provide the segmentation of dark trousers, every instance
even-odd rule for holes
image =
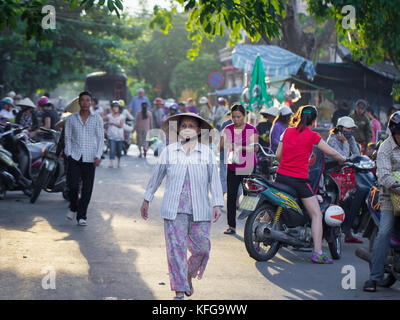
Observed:
[[[240,185],[242,180],[247,176],[243,175],[236,175],[235,172],[227,168],[227,177],[226,181],[227,185],[227,218],[228,226],[232,228],[236,228],[236,202],[238,193],[238,189]]]
[[[77,222],[81,219],[86,220],[87,209],[91,198],[94,182],[95,174],[95,167],[93,163],[88,163],[82,162],[82,158],[78,161],[74,160],[71,156],[68,159],[68,172],[67,170],[68,178],[69,190],[70,210],[77,213]],[[82,182],[82,186],[80,199],[78,201],[78,196],[81,182]]]
[[[347,203],[347,205],[345,209],[345,218],[341,228],[344,234],[351,230],[352,226],[353,226],[354,220],[358,214],[363,202],[367,196],[370,189],[369,187],[362,186],[358,185],[355,194],[350,203]]]

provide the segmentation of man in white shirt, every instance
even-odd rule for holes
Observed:
[[[78,225],[87,226],[87,219],[86,215],[93,188],[95,173],[95,169],[100,163],[101,156],[103,152],[104,138],[103,120],[99,115],[90,112],[91,100],[92,98],[89,92],[85,91],[80,93],[79,98],[80,111],[73,114],[67,118],[65,125],[65,154],[68,158],[68,168],[67,172],[68,176],[70,207],[71,212],[67,213],[67,220],[72,221],[76,211],[77,217]],[[80,182],[82,182],[81,198],[78,201]]]

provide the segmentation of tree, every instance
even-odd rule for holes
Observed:
[[[351,0],[347,1],[337,0],[330,0],[326,1],[318,0],[308,0],[309,11],[317,17],[324,18],[329,17],[335,19],[338,36],[340,42],[350,49],[354,57],[362,60],[370,65],[378,61],[390,60],[396,69],[400,72],[400,13],[399,9],[400,4],[400,0],[383,0],[365,1]],[[400,85],[396,84],[393,92],[397,98],[400,93]]]
[[[15,29],[0,34],[0,79],[6,90],[15,90],[27,94],[32,94],[39,88],[49,90],[64,82],[83,79],[87,72],[103,70],[109,72],[121,72],[124,66],[134,63],[130,53],[132,51],[133,41],[141,34],[141,30],[135,27],[131,19],[123,15],[120,20],[110,14],[108,10],[97,6],[93,7],[87,14],[83,15],[80,10],[72,10],[63,0],[53,1],[58,13],[56,30],[46,30],[41,40],[33,38],[26,42],[25,37],[26,24],[19,21]]]
[[[133,76],[138,79],[144,79],[146,83],[154,85],[153,89],[158,96],[165,97],[177,97],[173,91],[179,87],[178,83],[174,85],[173,90],[170,84],[175,68],[180,64],[187,60],[187,52],[191,47],[191,42],[188,38],[188,32],[185,28],[185,22],[188,17],[180,13],[173,16],[173,28],[166,34],[158,30],[154,30],[140,41],[137,42],[133,53],[137,63],[128,71],[129,75]],[[200,54],[204,53],[214,57],[218,54],[218,50],[224,47],[227,41],[227,37],[217,38],[214,42],[204,41],[199,48]],[[191,64],[185,64],[187,67]],[[192,75],[196,77],[197,73]],[[198,89],[198,86],[192,89]]]
[[[0,0],[0,30],[8,29],[11,31],[16,29],[19,22],[24,22],[24,28],[23,32],[27,40],[32,38],[41,39],[44,33],[44,29],[42,27],[42,21],[45,15],[41,12],[45,5],[53,5],[54,1],[44,0]],[[69,5],[70,9],[81,12],[84,10],[88,11],[96,5],[100,6],[112,13],[114,12],[119,17],[123,9],[122,0],[107,0],[107,4],[105,6],[106,0],[100,0],[96,1],[92,0],[62,0],[65,4]]]
[[[176,97],[179,97],[185,89],[191,89],[197,97],[204,95],[211,90],[208,84],[208,75],[212,72],[221,70],[222,65],[213,57],[207,54],[201,54],[193,61],[186,59],[182,61],[174,68],[170,83],[170,88]]]

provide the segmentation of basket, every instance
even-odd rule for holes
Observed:
[[[391,193],[390,195],[394,210],[394,215],[396,216],[400,216],[400,196],[394,193]],[[392,174],[398,184],[400,184],[400,171],[393,171]]]

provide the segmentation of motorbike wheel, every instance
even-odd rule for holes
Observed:
[[[244,240],[246,249],[251,257],[258,261],[267,261],[274,257],[278,251],[280,247],[280,241],[272,240],[268,242],[258,242],[254,240],[255,234],[255,230],[257,226],[261,221],[270,223],[272,226],[274,213],[273,215],[268,211],[268,207],[264,205],[260,207],[247,218],[245,226],[244,235]]]
[[[339,229],[339,232],[336,233],[334,237],[334,241],[328,243],[329,249],[333,260],[338,260],[341,258],[342,248],[341,233]],[[335,232],[335,230],[331,231],[334,232]]]
[[[5,196],[6,196],[6,192],[7,190],[5,184],[4,185],[3,181],[0,180],[0,200],[4,200]]]
[[[33,203],[36,201],[39,196],[41,192],[41,190],[45,188],[48,181],[49,175],[50,175],[49,171],[42,167],[38,176],[36,180],[33,184],[33,188],[31,197],[30,198],[30,202]]]

